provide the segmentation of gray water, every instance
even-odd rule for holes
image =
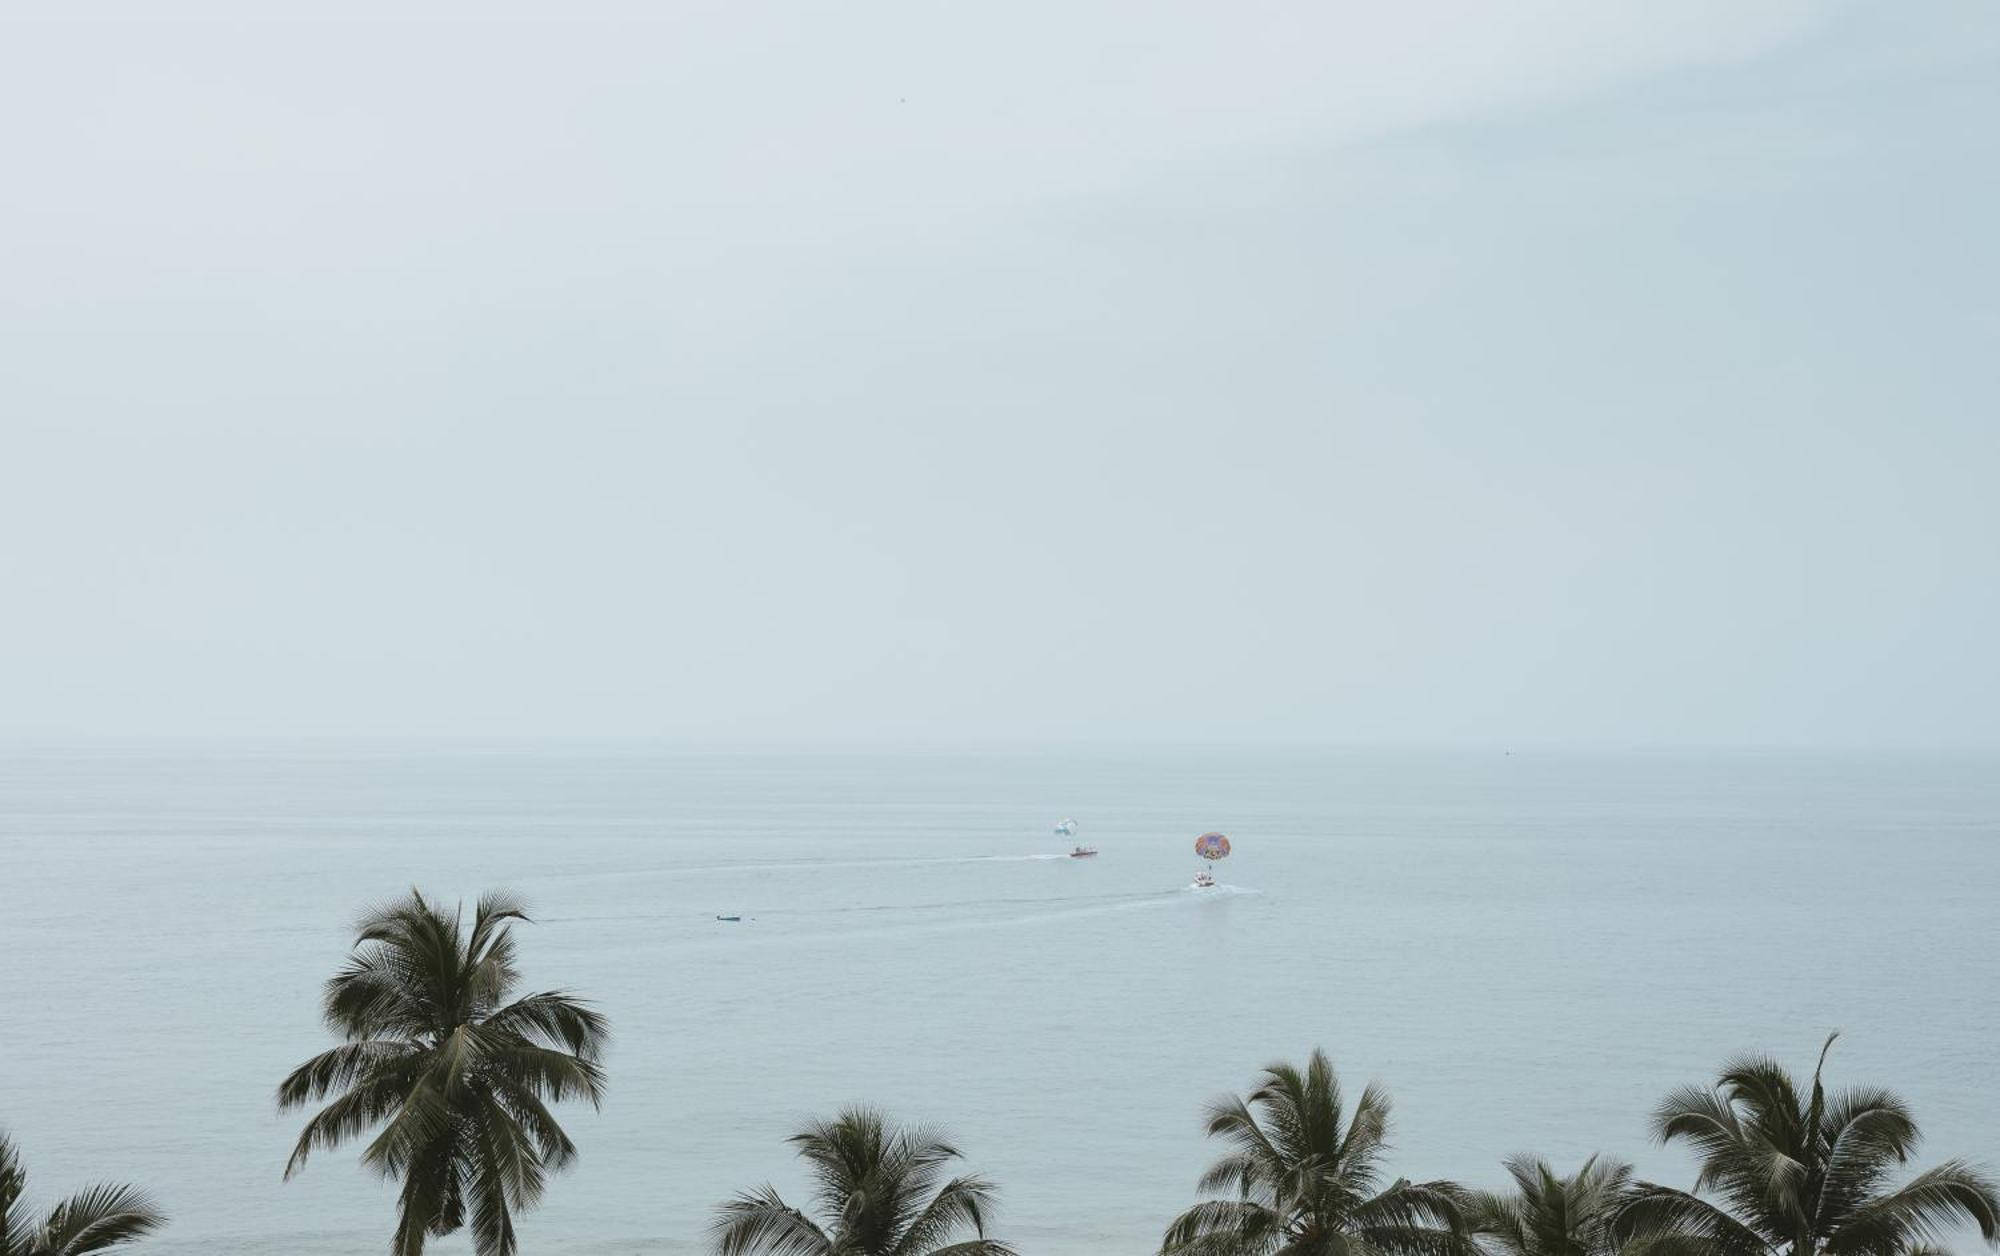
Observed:
[[[1502,1155],[1534,1149],[1567,1163],[1602,1148],[1680,1184],[1686,1164],[1644,1142],[1645,1113],[1670,1086],[1706,1078],[1732,1052],[1765,1049],[1806,1071],[1824,1033],[1841,1028],[1832,1077],[1899,1087],[1931,1136],[1926,1153],[2000,1161],[2000,774],[1991,760],[1842,758],[1104,754],[710,755],[624,752],[7,753],[0,770],[0,1123],[24,1145],[37,1198],[108,1176],[149,1185],[174,1216],[157,1254],[364,1253],[386,1248],[394,1200],[343,1151],[279,1181],[298,1119],[275,1114],[270,1092],[290,1066],[328,1045],[314,1005],[360,907],[414,885],[454,899],[510,886],[538,909],[521,940],[531,986],[563,985],[595,997],[616,1026],[607,1105],[566,1112],[582,1161],[523,1223],[523,1251],[547,1256],[694,1251],[714,1202],[765,1179],[805,1195],[782,1138],[803,1119],[858,1100],[945,1126],[1004,1194],[997,1233],[1048,1255],[1148,1252],[1212,1152],[1199,1134],[1202,1102],[1250,1082],[1258,1065],[1324,1045],[1352,1085],[1378,1078],[1397,1099],[1394,1173],[1496,1184]],[[1214,827],[1234,836],[1221,894],[1190,894],[1193,836]],[[1071,861],[1049,826],[1067,814],[1102,856]]]

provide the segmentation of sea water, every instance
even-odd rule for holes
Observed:
[[[519,941],[530,988],[561,987],[592,997],[615,1026],[605,1106],[562,1111],[582,1157],[520,1224],[524,1251],[544,1256],[695,1252],[717,1201],[767,1180],[801,1203],[809,1193],[783,1139],[804,1121],[858,1102],[943,1128],[1002,1192],[996,1234],[1048,1256],[1149,1252],[1216,1149],[1201,1137],[1203,1103],[1252,1082],[1259,1065],[1325,1047],[1352,1089],[1378,1079],[1396,1099],[1391,1173],[1497,1185],[1503,1155],[1539,1151],[1566,1167],[1602,1149],[1676,1185],[1690,1180],[1685,1159],[1647,1143],[1647,1112],[1672,1086],[1706,1079],[1732,1054],[1763,1050],[1806,1072],[1825,1034],[1839,1028],[1832,1080],[1892,1085],[1911,1101],[1929,1137],[1925,1156],[2000,1161],[2000,764],[1975,758],[1293,753],[714,754],[633,749],[7,753],[0,759],[0,1122],[22,1145],[38,1200],[108,1177],[146,1185],[174,1219],[145,1249],[166,1256],[380,1252],[392,1229],[393,1190],[360,1170],[352,1150],[319,1155],[289,1184],[280,1175],[302,1116],[274,1112],[272,1089],[291,1067],[330,1044],[315,1006],[361,908],[416,886],[450,901],[506,886],[533,902]],[[1217,892],[1191,892],[1194,836],[1214,828],[1235,840]],[[1068,815],[1100,856],[1073,860],[1051,826]]]

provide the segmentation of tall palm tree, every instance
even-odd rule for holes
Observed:
[[[532,993],[506,1003],[519,981],[509,923],[528,919],[520,902],[501,894],[481,898],[466,932],[459,907],[448,912],[413,890],[409,897],[375,909],[363,917],[352,955],[324,989],[323,1019],[345,1042],[298,1067],[277,1089],[278,1106],[285,1111],[337,1095],[306,1123],[285,1169],[287,1180],[303,1167],[312,1149],[336,1147],[382,1125],[362,1153],[363,1164],[402,1182],[393,1250],[396,1256],[420,1256],[427,1237],[453,1233],[470,1224],[478,1256],[512,1256],[517,1247],[512,1213],[532,1207],[543,1194],[547,1173],[572,1164],[577,1150],[545,1105],[578,1097],[598,1106],[605,1086],[600,1060],[609,1033],[604,1019],[584,1002],[561,991]]]
[[[1614,1240],[1677,1256],[1907,1256],[1934,1252],[1950,1227],[1970,1221],[1990,1244],[2000,1237],[2000,1196],[1993,1181],[1962,1160],[1948,1160],[1895,1186],[1890,1177],[1909,1160],[1920,1141],[1918,1128],[1904,1101],[1886,1090],[1865,1086],[1828,1095],[1820,1077],[1836,1033],[1824,1044],[1806,1098],[1783,1067],[1766,1057],[1744,1057],[1728,1064],[1713,1088],[1687,1086],[1671,1093],[1654,1114],[1654,1134],[1662,1143],[1685,1142],[1701,1163],[1693,1193],[1642,1183],[1613,1223]]]
[[[129,1185],[100,1184],[68,1198],[40,1217],[30,1215],[21,1204],[27,1175],[14,1142],[0,1133],[0,1256],[81,1256],[108,1251],[158,1230],[167,1220],[144,1193]]]
[[[718,1256],[1014,1256],[1011,1246],[984,1236],[996,1193],[993,1184],[977,1176],[944,1177],[951,1162],[960,1159],[960,1152],[935,1131],[924,1127],[892,1128],[878,1111],[851,1107],[829,1121],[814,1122],[789,1140],[812,1170],[819,1221],[786,1203],[770,1185],[741,1194],[722,1205],[710,1230]],[[954,1240],[969,1229],[971,1238]]]
[[[1469,1194],[1450,1182],[1413,1183],[1401,1178],[1384,1190],[1380,1186],[1391,1104],[1385,1092],[1370,1084],[1343,1123],[1342,1089],[1325,1054],[1315,1049],[1304,1071],[1285,1063],[1272,1064],[1245,1100],[1233,1096],[1209,1105],[1207,1134],[1226,1140],[1231,1150],[1209,1168],[1198,1184],[1202,1193],[1225,1195],[1196,1204],[1172,1223],[1161,1242],[1164,1256],[1471,1256],[1476,1250],[1462,1216]]]
[[[1613,1250],[1608,1229],[1630,1187],[1632,1169],[1624,1163],[1592,1156],[1571,1176],[1561,1177],[1540,1157],[1516,1156],[1503,1163],[1516,1185],[1509,1194],[1474,1193],[1468,1212],[1471,1226],[1487,1247],[1502,1256],[1608,1256]]]

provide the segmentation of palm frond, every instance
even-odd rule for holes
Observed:
[[[483,1021],[483,1028],[491,1033],[515,1035],[538,1046],[563,1049],[583,1059],[594,1062],[600,1059],[609,1039],[608,1021],[585,1001],[563,991],[546,991],[525,996],[496,1010]]]
[[[443,1158],[453,1160],[457,1142],[453,1126],[451,1105],[439,1087],[427,1078],[404,1095],[381,1130],[362,1152],[361,1162],[386,1177],[405,1175],[414,1167]]]
[[[449,1233],[459,1220],[462,1202],[459,1186],[459,1166],[445,1147],[433,1147],[430,1154],[405,1166],[402,1186],[398,1193],[398,1223],[392,1245],[393,1256],[421,1256],[427,1238],[434,1234]]]
[[[502,893],[483,896],[475,908],[475,922],[465,947],[464,978],[466,998],[476,1014],[483,1015],[499,1005],[517,982],[516,946],[508,923],[515,921],[529,922],[524,905],[515,896]]]
[[[1338,1158],[1343,1140],[1342,1129],[1345,1107],[1343,1091],[1331,1062],[1322,1050],[1316,1049],[1309,1056],[1305,1077],[1305,1088],[1300,1096],[1299,1113],[1305,1145],[1312,1155],[1332,1160]]]
[[[1365,1250],[1382,1253],[1386,1256],[1480,1256],[1480,1250],[1470,1234],[1419,1226],[1375,1226],[1363,1225],[1355,1228],[1354,1235],[1360,1239]]]
[[[411,1043],[379,1040],[365,1040],[341,1045],[313,1058],[300,1066],[280,1084],[277,1094],[278,1109],[284,1111],[318,1100],[333,1092],[345,1090],[364,1078],[378,1075],[416,1056],[420,1049]]]
[[[1858,1207],[1844,1224],[1827,1237],[1823,1249],[1834,1256],[1859,1256],[1924,1244],[1941,1243],[1955,1225],[1971,1222],[1989,1244],[2000,1238],[2000,1191],[1992,1179],[1965,1162],[1952,1159],[1920,1174],[1901,1188]]]
[[[743,1193],[724,1203],[711,1227],[711,1237],[717,1256],[832,1256],[833,1240],[808,1217],[784,1202],[774,1189],[768,1185],[756,1191]]]
[[[490,1168],[482,1167],[475,1175],[472,1187],[472,1203],[470,1222],[476,1256],[513,1256],[517,1250],[517,1240],[511,1213],[503,1187],[499,1184]]]
[[[359,945],[325,986],[321,1007],[323,1020],[332,1031],[350,1040],[384,1036],[411,1040],[436,1027],[436,1019],[424,988],[425,975],[407,951],[385,945]]]
[[[476,1124],[477,1137],[467,1180],[470,1197],[470,1224],[477,1256],[514,1256],[516,1240],[511,1211],[534,1206],[542,1195],[543,1171],[533,1149],[519,1127],[500,1113],[489,1113]]]
[[[1466,1224],[1471,1233],[1485,1239],[1504,1256],[1544,1256],[1543,1247],[1528,1223],[1525,1204],[1519,1195],[1505,1195],[1495,1192],[1479,1191],[1470,1196],[1466,1210]]]
[[[1819,1136],[1823,1150],[1822,1179],[1813,1220],[1815,1229],[1822,1234],[1838,1227],[1879,1191],[1893,1170],[1907,1161],[1920,1139],[1914,1119],[1900,1099],[1886,1091],[1871,1088],[1848,1091],[1834,1097],[1821,1117]]]
[[[467,945],[468,953],[475,955],[483,954],[507,923],[515,920],[532,924],[525,899],[508,891],[491,891],[481,896],[475,907],[475,921]]]
[[[559,1171],[568,1168],[576,1158],[577,1150],[573,1142],[539,1098],[510,1079],[497,1077],[493,1080],[495,1101],[534,1144],[537,1158],[548,1170]]]
[[[1612,1240],[1622,1248],[1637,1240],[1655,1241],[1670,1236],[1712,1249],[1719,1256],[1762,1256],[1768,1247],[1762,1236],[1715,1205],[1692,1194],[1649,1183],[1639,1183],[1619,1209],[1611,1223]]]
[[[1248,1096],[1250,1107],[1256,1110],[1271,1142],[1281,1149],[1286,1159],[1292,1161],[1305,1159],[1312,1154],[1307,1124],[1306,1105],[1307,1078],[1294,1065],[1280,1061],[1266,1067],[1263,1081]]]
[[[1693,1235],[1667,1232],[1660,1232],[1628,1239],[1616,1249],[1617,1256],[1727,1256],[1726,1252],[1710,1240]]]
[[[997,1192],[992,1183],[983,1178],[969,1176],[952,1179],[944,1184],[918,1212],[907,1221],[890,1256],[930,1256],[959,1229],[969,1229],[976,1239],[983,1239],[987,1220],[993,1208]]]
[[[104,1184],[92,1187],[56,1205],[42,1225],[41,1246],[52,1256],[83,1256],[107,1251],[161,1229],[166,1219],[150,1197],[133,1186]]]
[[[1287,1158],[1272,1141],[1249,1108],[1240,1098],[1232,1097],[1216,1101],[1209,1106],[1206,1132],[1209,1137],[1223,1137],[1238,1149],[1238,1154],[1256,1165],[1259,1179],[1274,1181],[1281,1173]]]
[[[1388,1132],[1393,1105],[1386,1090],[1371,1082],[1364,1089],[1354,1108],[1347,1133],[1339,1145],[1332,1168],[1352,1198],[1362,1198],[1376,1192],[1382,1175],[1381,1164],[1388,1147]]]
[[[1359,1228],[1379,1228],[1434,1229],[1460,1233],[1467,1230],[1465,1215],[1472,1203],[1470,1193],[1457,1184],[1445,1181],[1421,1183],[1401,1182],[1352,1208],[1349,1215]]]
[[[26,1173],[18,1148],[4,1132],[0,1132],[0,1256],[25,1256],[31,1227],[27,1217],[20,1209],[20,1201],[25,1191]]]
[[[1226,1154],[1215,1161],[1197,1180],[1197,1191],[1203,1194],[1227,1193],[1243,1199],[1256,1198],[1262,1177],[1263,1163],[1257,1158],[1244,1152]]]
[[[1163,1256],[1221,1256],[1226,1252],[1238,1256],[1263,1256],[1276,1251],[1286,1238],[1286,1217],[1272,1208],[1241,1200],[1213,1200],[1196,1204],[1174,1220],[1164,1234],[1160,1250]]]
[[[473,1176],[483,1190],[495,1185],[500,1190],[502,1201],[511,1209],[528,1209],[540,1202],[546,1179],[544,1163],[529,1132],[502,1106],[496,1103],[487,1105],[468,1125],[476,1138]]]
[[[1712,1159],[1730,1157],[1739,1151],[1744,1141],[1744,1133],[1736,1109],[1716,1090],[1684,1085],[1672,1091],[1653,1113],[1652,1128],[1655,1139],[1663,1144],[1684,1141],[1692,1145],[1698,1158],[1706,1162]]]
[[[410,1061],[396,1071],[379,1074],[357,1085],[346,1094],[329,1103],[310,1119],[303,1128],[285,1167],[284,1176],[288,1180],[303,1167],[313,1150],[334,1148],[360,1135],[399,1110],[405,1102],[415,1075]]]
[[[850,1211],[867,1200],[869,1188],[889,1150],[890,1137],[883,1113],[864,1107],[850,1107],[839,1112],[833,1119],[812,1122],[790,1139],[818,1185],[817,1197],[824,1211],[836,1215]]]
[[[1769,1056],[1759,1054],[1739,1056],[1726,1063],[1718,1080],[1720,1089],[1749,1114],[1751,1123],[1764,1132],[1767,1141],[1782,1147],[1795,1148],[1801,1143],[1802,1114],[1804,1109],[1791,1076],[1781,1063]]]
[[[505,1039],[494,1043],[483,1029],[475,1032],[481,1043],[480,1054],[485,1076],[504,1076],[547,1102],[581,1100],[600,1108],[605,1092],[605,1075],[601,1066],[590,1060],[559,1051],[533,1045],[518,1039]]]

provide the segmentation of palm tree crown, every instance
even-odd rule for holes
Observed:
[[[1468,1194],[1450,1182],[1412,1183],[1403,1178],[1380,1190],[1390,1110],[1388,1095],[1373,1084],[1365,1088],[1346,1120],[1341,1087],[1325,1054],[1315,1049],[1304,1072],[1288,1064],[1272,1064],[1246,1100],[1233,1096],[1210,1105],[1207,1132],[1232,1148],[1201,1177],[1200,1191],[1227,1196],[1196,1204],[1173,1222],[1161,1242],[1165,1256],[1468,1256],[1475,1251],[1461,1213]]]
[[[1516,1156],[1503,1163],[1516,1185],[1512,1194],[1476,1193],[1468,1210],[1473,1230],[1500,1256],[1608,1256],[1613,1250],[1608,1229],[1629,1188],[1632,1171],[1627,1164],[1592,1156],[1570,1177],[1561,1177],[1540,1157]]]
[[[0,1256],[81,1256],[108,1251],[158,1230],[166,1221],[147,1196],[132,1186],[108,1184],[96,1185],[60,1203],[43,1216],[31,1216],[21,1204],[27,1176],[16,1147],[6,1135],[0,1133]]]
[[[1991,1180],[1961,1160],[1948,1160],[1893,1187],[1890,1176],[1910,1159],[1919,1142],[1919,1130],[1905,1103],[1887,1090],[1865,1086],[1828,1095],[1820,1077],[1835,1035],[1827,1038],[1806,1097],[1779,1063],[1753,1056],[1729,1063],[1713,1088],[1685,1087],[1671,1093],[1654,1116],[1654,1133],[1661,1142],[1686,1142],[1701,1165],[1694,1193],[1643,1183],[1617,1216],[1613,1235],[1622,1243],[1690,1256],[1912,1256],[1929,1252],[1954,1224],[1973,1222],[1990,1244],[2000,1237],[2000,1196]],[[1716,1195],[1719,1204],[1700,1197],[1703,1191]]]
[[[468,933],[458,909],[447,912],[415,892],[364,916],[352,956],[324,988],[323,1018],[344,1043],[307,1061],[282,1082],[277,1095],[281,1111],[337,1095],[306,1123],[285,1170],[287,1179],[301,1168],[314,1148],[333,1148],[382,1125],[362,1154],[363,1163],[402,1183],[393,1251],[399,1256],[419,1256],[427,1236],[450,1234],[470,1224],[479,1256],[510,1256],[516,1249],[512,1213],[538,1202],[548,1173],[571,1164],[577,1150],[545,1105],[577,1097],[599,1104],[604,1081],[599,1062],[608,1034],[605,1020],[583,1002],[563,992],[533,993],[506,1003],[519,981],[509,922],[528,919],[520,903],[501,894],[481,898]]]
[[[927,1127],[893,1129],[879,1112],[857,1108],[842,1111],[832,1120],[813,1123],[789,1140],[813,1173],[819,1221],[788,1205],[770,1185],[740,1194],[721,1207],[711,1230],[718,1256],[1014,1256],[1010,1246],[984,1236],[996,1192],[991,1183],[977,1176],[944,1176],[961,1152]],[[969,1229],[970,1239],[955,1238]]]

